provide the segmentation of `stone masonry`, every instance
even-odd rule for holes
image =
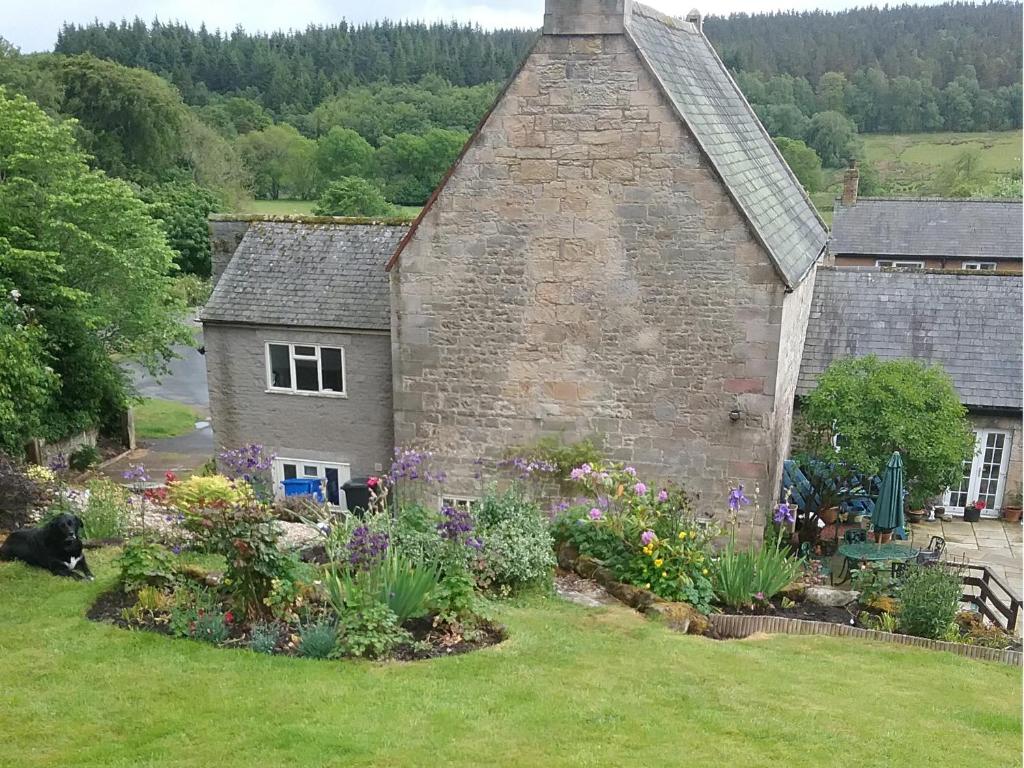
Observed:
[[[790,293],[724,184],[625,34],[543,35],[419,223],[392,272],[392,347],[396,444],[433,449],[450,474],[452,490],[471,490],[474,459],[500,459],[510,448],[553,435],[566,441],[599,436],[609,455],[663,481],[676,481],[697,496],[700,511],[722,512],[729,487],[742,482],[749,493],[757,486],[762,509],[772,502],[788,443],[793,399],[814,277],[813,271]]]

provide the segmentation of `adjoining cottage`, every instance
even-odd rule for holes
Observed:
[[[211,232],[216,260],[216,287],[202,314],[212,417],[217,445],[231,448],[258,442],[276,455],[272,470],[276,490],[285,478],[321,477],[329,500],[344,507],[344,495],[339,488],[350,478],[369,475],[389,468],[394,444],[388,282],[383,268],[409,226],[332,218],[212,217]]]
[[[500,458],[513,448],[552,435],[567,441],[598,434],[610,458],[634,464],[649,475],[680,482],[699,497],[701,510],[721,510],[730,485],[759,486],[762,506],[773,500],[789,442],[791,415],[816,262],[824,251],[826,231],[808,199],[702,32],[699,13],[679,20],[627,0],[548,0],[542,35],[420,216],[391,263],[396,437],[400,444],[430,447],[447,468],[452,487],[473,493],[474,460]]]
[[[913,270],[929,269],[1010,272],[1020,274],[1024,269],[1024,208],[1021,200],[992,199],[892,198],[864,198],[857,195],[859,173],[854,163],[846,172],[842,197],[836,200],[829,246],[829,262],[838,267],[871,267]]]
[[[834,359],[874,354],[883,359],[911,359],[942,366],[951,377],[965,407],[976,436],[976,453],[965,461],[962,482],[944,496],[946,508],[960,514],[967,503],[980,499],[987,503],[986,514],[996,515],[1008,492],[1020,490],[1022,473],[1022,395],[1022,325],[1024,321],[1021,277],[983,273],[910,272],[820,268],[817,277],[797,391],[799,396],[811,392],[821,374]]]

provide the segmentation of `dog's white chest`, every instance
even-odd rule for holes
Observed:
[[[67,562],[66,564],[69,570],[73,570],[75,567],[83,558],[82,556],[72,556]]]

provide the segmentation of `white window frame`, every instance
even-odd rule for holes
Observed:
[[[301,395],[305,396],[347,398],[347,368],[345,348],[338,345],[279,341],[265,341],[266,393]],[[296,367],[295,363],[296,357],[302,360],[315,360],[317,364],[317,379],[319,388],[323,386],[321,349],[335,349],[340,351],[341,365],[342,391],[320,389],[315,391],[297,389]],[[291,382],[291,387],[281,387],[273,385],[270,348],[272,345],[288,347]],[[295,347],[313,347],[316,351],[315,356],[295,355]]]
[[[1009,460],[1012,447],[1012,432],[1004,429],[974,429],[975,443],[967,491],[967,504],[978,498],[982,470],[984,462],[984,454],[989,435],[994,434],[1000,434],[1004,436],[1003,450],[999,469],[996,498],[994,504],[983,511],[982,517],[997,517],[1002,507],[1005,493]],[[948,511],[963,514],[964,507],[959,506],[951,506],[952,489],[947,489],[943,496],[943,504]]]
[[[877,259],[875,265],[878,268],[909,269],[924,269],[924,261],[907,260]]]
[[[275,457],[272,463],[271,472],[275,499],[284,499],[284,490],[280,484],[284,479],[284,464],[292,464],[296,466],[297,477],[313,477],[305,473],[305,467],[311,466],[316,468],[317,472],[315,476],[321,480],[322,487],[326,480],[326,469],[337,469],[339,478],[339,504],[337,508],[343,510],[347,509],[345,494],[341,487],[351,479],[351,468],[350,463],[317,459]]]
[[[480,497],[466,496],[443,495],[439,496],[438,505],[439,512],[446,507],[451,507],[457,510],[473,513],[480,502]]]
[[[973,271],[994,271],[998,269],[998,263],[993,261],[964,261],[962,264],[962,269]]]

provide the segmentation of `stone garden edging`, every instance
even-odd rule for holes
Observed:
[[[883,642],[951,652],[960,656],[998,662],[1012,666],[1022,666],[1022,651],[1003,650],[959,643],[953,643],[827,622],[812,621],[775,616],[751,615],[713,614],[709,618],[712,629],[722,638],[741,639],[757,633],[804,635],[820,635],[863,638]]]

